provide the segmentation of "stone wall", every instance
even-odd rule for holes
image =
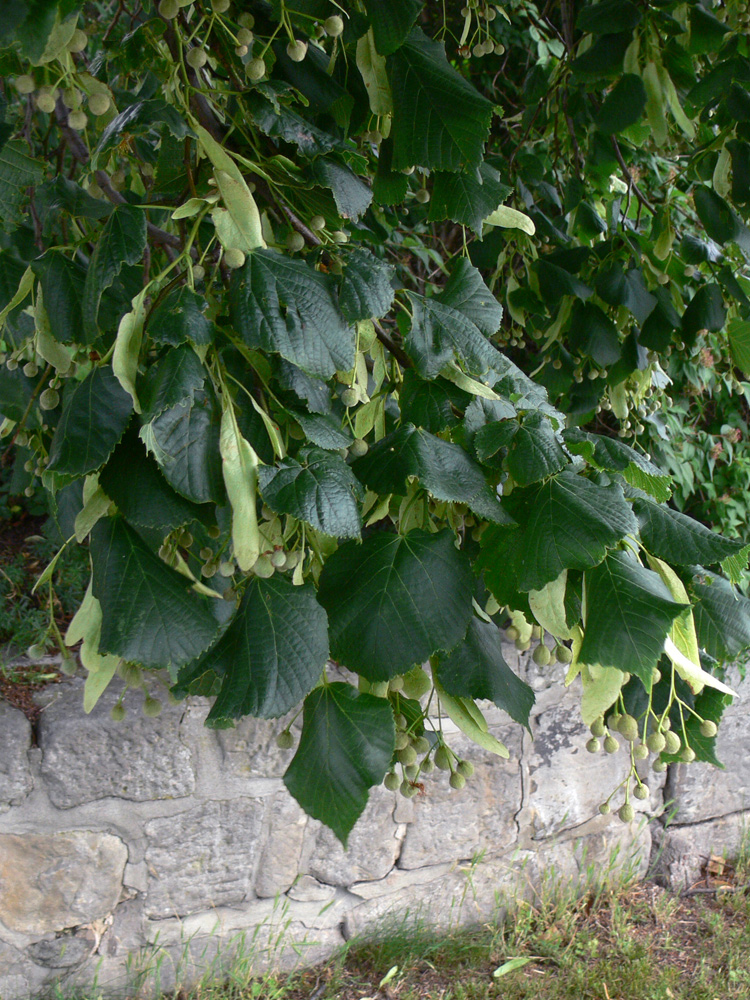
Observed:
[[[125,695],[130,708],[125,723],[113,723],[108,712],[120,692],[114,684],[89,717],[82,712],[81,677],[50,687],[39,696],[43,710],[34,732],[23,714],[0,702],[0,1000],[37,995],[56,982],[90,984],[95,979],[105,996],[137,986],[152,989],[193,981],[214,963],[229,962],[240,947],[259,968],[320,960],[353,935],[375,931],[387,920],[423,919],[446,929],[500,916],[517,898],[541,891],[546,879],[581,880],[623,868],[641,877],[655,860],[675,886],[699,879],[701,864],[711,851],[736,850],[750,811],[749,722],[739,707],[730,709],[718,744],[727,772],[700,765],[670,767],[666,775],[649,777],[652,793],[629,828],[596,808],[626,772],[626,754],[590,756],[583,748],[589,733],[578,722],[579,691],[562,687],[562,668],[533,669],[511,649],[505,656],[537,691],[530,736],[498,712],[488,714],[492,730],[511,749],[508,762],[485,754],[455,734],[451,745],[475,764],[476,773],[461,792],[452,791],[440,771],[425,778],[425,795],[409,800],[377,787],[344,852],[329,831],[303,814],[280,781],[290,756],[274,744],[280,724],[245,720],[233,730],[215,731],[203,727],[208,704],[199,699],[166,707],[156,720],[142,716],[135,691]],[[675,801],[673,823],[664,827],[664,803]]]

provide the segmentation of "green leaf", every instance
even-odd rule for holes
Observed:
[[[93,197],[80,185],[59,174],[54,179],[43,183],[36,190],[36,198],[41,217],[53,219],[62,211],[76,217],[100,220],[110,215],[113,210],[113,205],[106,201]]]
[[[0,217],[6,229],[21,223],[23,216],[22,206],[26,204],[26,189],[30,186],[40,183],[44,175],[43,165],[26,154],[27,145],[23,142],[11,139],[0,150]]]
[[[618,74],[622,66],[625,53],[633,38],[631,31],[626,30],[612,34],[607,33],[596,39],[593,45],[571,63],[571,68],[575,76],[584,80],[598,80],[602,78],[608,78]]]
[[[720,48],[726,33],[730,31],[730,28],[709,11],[700,5],[690,6],[690,40],[688,51],[692,54],[698,54],[715,51]]]
[[[196,353],[191,347],[184,345],[166,352],[160,360],[150,366],[139,386],[144,421],[188,399],[192,399],[196,392],[202,389],[209,375]]]
[[[277,353],[311,375],[327,379],[337,370],[348,371],[354,366],[354,335],[340,311],[335,296],[335,282],[332,277],[313,270],[305,263],[270,250],[260,250],[249,254],[245,267],[235,273],[230,292],[230,308],[233,323],[248,346]]]
[[[571,349],[578,353],[588,356],[601,366],[608,366],[619,360],[622,350],[618,328],[599,306],[591,302],[576,301],[571,316],[569,336]]]
[[[726,309],[720,287],[714,283],[701,286],[690,301],[682,317],[682,335],[687,344],[693,345],[700,330],[719,331],[723,330],[726,319]]]
[[[313,162],[312,169],[313,176],[318,182],[331,190],[339,213],[344,219],[356,220],[366,212],[372,200],[372,191],[352,170],[328,157],[320,157]]]
[[[733,660],[750,645],[750,601],[726,580],[713,573],[706,572],[702,575],[706,582],[694,582],[690,590],[697,601],[694,607],[694,616],[699,642],[709,655],[720,661]]]
[[[105,223],[98,239],[87,270],[82,300],[83,330],[87,344],[95,341],[99,334],[98,317],[101,298],[105,290],[111,286],[125,265],[135,265],[141,258],[146,248],[146,219],[144,210],[130,205],[119,205]]]
[[[583,455],[587,461],[604,470],[620,472],[629,484],[650,493],[660,503],[666,502],[671,494],[670,477],[666,475],[644,455],[623,442],[613,438],[587,433],[575,427],[562,431],[566,446],[573,454]]]
[[[619,484],[600,486],[572,472],[564,471],[539,487],[530,489],[517,497],[514,490],[509,510],[521,526],[512,533],[500,528],[486,532],[482,540],[483,553],[479,564],[485,569],[488,586],[497,595],[506,577],[516,577],[520,591],[539,590],[566,569],[586,570],[601,562],[607,550],[627,535],[637,533],[638,524]],[[508,544],[513,548],[510,555],[505,551]]]
[[[51,333],[56,341],[63,344],[81,342],[82,324],[81,302],[85,280],[85,271],[77,264],[66,257],[62,252],[51,250],[33,262],[32,267],[40,282],[43,294],[44,305],[48,315]]]
[[[197,503],[212,501],[221,504],[225,499],[220,448],[220,411],[213,396],[199,390],[175,405],[161,412],[141,428],[140,435],[147,448],[154,456],[165,478],[178,493]]]
[[[637,675],[646,687],[650,686],[654,670],[664,650],[664,644],[673,620],[686,606],[673,601],[669,591],[657,573],[646,569],[624,552],[615,551],[610,553],[599,566],[587,571],[584,576],[586,603],[585,634],[578,658],[581,663],[611,667]]]
[[[94,154],[94,162],[97,163],[103,154],[117,146],[124,134],[139,136],[151,133],[157,138],[165,127],[177,139],[184,139],[193,134],[191,129],[174,106],[159,98],[155,98],[148,100],[135,102],[111,120],[103,130]]]
[[[197,657],[214,641],[220,623],[208,599],[201,597],[191,589],[189,580],[163,562],[152,552],[135,531],[119,518],[99,521],[91,535],[91,552],[93,572],[93,594],[101,603],[102,619],[100,652],[115,654],[148,667],[167,667],[174,678],[178,667]]]
[[[735,366],[739,368],[746,377],[750,377],[750,321],[736,317],[729,322],[727,331],[732,359]]]
[[[198,295],[187,286],[183,286],[172,291],[158,304],[151,314],[148,321],[148,332],[154,343],[178,346],[188,341],[195,346],[208,346],[214,341],[215,327],[206,314],[208,304],[206,298]]]
[[[410,32],[424,4],[423,0],[367,0],[366,9],[371,22],[377,52],[384,56],[392,54],[403,44]]]
[[[380,494],[406,494],[408,477],[416,476],[423,487],[439,500],[465,503],[470,506],[482,500],[488,516],[500,523],[510,523],[494,491],[487,483],[481,469],[460,446],[444,440],[411,424],[404,424],[371,447],[367,454],[353,462],[352,471],[370,489]]]
[[[324,414],[308,414],[294,410],[293,415],[303,429],[306,438],[316,446],[323,449],[333,451],[348,447],[352,442],[352,437],[347,429],[342,428],[340,421],[332,415]]]
[[[399,404],[403,420],[425,429],[434,434],[456,423],[458,419],[453,411],[454,404],[462,403],[465,407],[465,396],[445,379],[438,378],[428,381],[420,379],[412,368],[405,370],[403,380],[399,394]]]
[[[703,185],[696,186],[693,192],[696,211],[709,237],[720,245],[730,242],[735,242],[745,254],[750,253],[750,233],[742,221],[724,200],[710,188]]]
[[[393,98],[394,114],[392,133],[394,143],[393,170],[400,170],[417,164],[433,170],[457,171],[467,166],[479,166],[486,143],[494,107],[446,61],[444,45],[428,38],[418,27],[412,31],[403,45],[389,58],[387,63]]]
[[[122,388],[109,367],[95,368],[81,383],[69,383],[65,393],[63,411],[51,442],[48,469],[74,476],[85,475],[101,467],[111,454],[124,433],[133,411],[131,398]]]
[[[265,503],[277,514],[287,514],[305,522],[315,529],[335,538],[358,538],[362,529],[358,501],[362,499],[362,488],[349,467],[339,455],[313,448],[302,454],[304,465],[290,457],[276,466],[261,466],[259,470],[261,494]]]
[[[532,219],[526,214],[507,206],[499,206],[484,220],[486,225],[512,229],[518,229],[531,236],[535,235],[536,231],[536,227]]]
[[[236,613],[219,641],[187,668],[194,675],[211,670],[220,676],[221,688],[207,720],[208,726],[247,715],[257,718],[279,718],[298,704],[316,684],[328,658],[327,615],[316,600],[313,585],[295,586],[291,580],[278,574],[268,579],[252,577]]]
[[[339,298],[339,305],[345,317],[351,322],[358,320],[383,317],[390,309],[395,295],[392,281],[394,274],[393,268],[366,249],[359,247],[346,254],[343,259],[344,273]]]
[[[251,118],[264,134],[296,145],[302,154],[311,157],[322,155],[344,144],[339,138],[319,128],[292,109],[278,101],[269,84],[267,93],[262,93],[262,84],[256,90],[244,96]]]
[[[631,73],[626,73],[620,79],[605,99],[596,117],[595,122],[599,130],[607,134],[619,133],[629,126],[636,123],[642,116],[646,103],[647,96],[644,84],[640,77]]]
[[[648,291],[644,278],[640,270],[633,268],[626,271],[618,264],[614,264],[600,272],[596,282],[596,291],[607,304],[614,306],[623,305],[627,307],[640,323],[643,323],[657,305],[657,298]]]
[[[639,522],[641,539],[649,553],[675,565],[715,564],[743,550],[747,544],[741,540],[725,538],[711,531],[698,521],[666,506],[656,504],[649,500],[637,499],[633,501],[633,510]]]
[[[506,663],[502,654],[501,633],[496,626],[474,617],[470,623],[465,639],[447,654],[438,654],[434,659],[434,669],[443,688],[452,696],[491,701],[506,712],[519,724],[529,728],[529,714],[535,700],[533,689],[517,676]]]
[[[563,295],[570,295],[582,299],[588,299],[593,293],[592,289],[568,271],[548,261],[540,259],[534,263],[534,269],[538,278],[540,292],[544,300],[553,303],[558,302]]]
[[[500,354],[488,338],[497,332],[502,318],[502,307],[487,287],[477,269],[463,256],[455,266],[442,292],[429,299],[410,291],[409,295],[414,311],[412,327],[405,341],[406,350],[413,360],[420,375],[425,378],[433,378],[449,363],[456,360],[465,366],[471,374],[483,374],[499,360]]]
[[[507,467],[515,482],[521,486],[527,486],[559,471],[568,463],[567,459],[549,419],[537,411],[527,415],[518,428],[510,444],[507,459]]]
[[[371,535],[363,543],[347,542],[326,561],[321,574],[318,599],[328,613],[332,656],[371,681],[386,680],[425,660],[439,649],[452,649],[463,637],[472,615],[472,580],[468,557],[455,548],[453,532],[446,530],[433,534],[418,530],[403,536],[381,533]]]
[[[126,519],[135,526],[161,530],[166,532],[192,521],[201,514],[201,510],[174,491],[165,480],[156,463],[147,453],[137,433],[128,433],[115,450],[98,477],[101,486]]]
[[[328,825],[346,848],[348,836],[367,803],[369,788],[381,782],[390,765],[395,737],[392,711],[388,701],[357,690],[348,684],[334,683],[318,688],[308,695],[304,704],[302,734],[298,748],[284,776],[285,786],[307,814]]]
[[[642,15],[636,4],[628,0],[600,0],[596,3],[587,3],[581,8],[576,20],[576,26],[580,31],[603,35],[630,31],[640,22]]]
[[[511,189],[500,181],[500,173],[483,161],[479,167],[460,172],[435,172],[428,212],[428,222],[436,222],[448,219],[469,227],[481,238],[483,223],[502,203],[510,193]]]

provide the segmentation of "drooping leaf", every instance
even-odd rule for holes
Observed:
[[[82,321],[81,302],[85,279],[85,271],[79,265],[58,251],[49,251],[32,263],[33,271],[39,278],[52,335],[57,342],[64,344],[82,342]]]
[[[337,370],[350,370],[354,364],[354,336],[339,309],[335,296],[335,283],[332,277],[313,270],[304,262],[270,250],[259,250],[249,255],[244,268],[235,273],[230,292],[230,306],[233,323],[248,346],[277,353],[309,374],[327,379]]]
[[[172,489],[162,475],[156,463],[147,453],[137,434],[133,432],[127,434],[116,448],[98,477],[101,486],[127,520],[135,526],[168,531],[193,521],[202,511]]]
[[[152,132],[158,136],[162,128],[167,128],[176,139],[183,139],[192,134],[191,129],[174,106],[159,98],[153,98],[145,101],[136,101],[111,120],[102,131],[95,153],[95,159],[99,159],[102,155],[116,146],[121,140],[124,133],[131,135],[142,135]]]
[[[213,396],[199,389],[191,396],[164,410],[141,428],[140,435],[146,446],[156,459],[163,475],[176,491],[196,503],[212,502],[221,503],[225,500],[220,449],[220,428],[221,414]]]
[[[636,268],[632,268],[626,271],[618,264],[613,264],[599,273],[596,283],[596,289],[601,298],[607,303],[614,306],[623,305],[627,307],[640,323],[644,322],[657,304],[657,298],[648,291],[642,272]]]
[[[686,343],[692,346],[700,330],[719,331],[723,329],[726,318],[726,309],[720,287],[713,282],[700,287],[688,304],[682,318],[682,333]]]
[[[673,621],[685,606],[674,601],[669,591],[657,573],[646,569],[624,552],[614,551],[609,554],[601,564],[586,572],[584,578],[587,607],[584,638],[578,657],[581,663],[613,667],[637,675],[646,687],[650,686],[654,670],[663,652],[665,641]]]
[[[395,737],[392,711],[388,701],[357,690],[348,684],[334,683],[317,688],[305,699],[301,739],[297,751],[284,776],[284,782],[290,793],[309,815],[330,827],[345,847],[351,830],[367,804],[369,788],[381,782],[390,764]]]
[[[304,455],[304,464],[289,457],[276,466],[261,466],[259,470],[260,478],[260,490],[264,501],[276,514],[288,514],[308,524],[316,530],[337,538],[358,538],[362,529],[358,501],[362,496],[361,486],[349,467],[339,455],[311,447]]]
[[[409,293],[414,311],[412,328],[405,342],[406,349],[412,358],[419,373],[425,378],[433,378],[455,358],[473,374],[484,374],[499,357],[498,351],[487,339],[497,331],[502,318],[502,308],[485,284],[479,271],[465,258],[460,258],[442,292],[433,298],[426,298],[415,293]]]
[[[639,120],[646,105],[646,91],[641,77],[631,73],[626,73],[620,79],[605,99],[596,117],[596,125],[603,132],[609,134],[622,132],[626,128]]]
[[[137,533],[120,518],[100,520],[91,534],[91,552],[93,572],[93,593],[101,604],[102,618],[100,652],[115,654],[148,667],[167,667],[175,677],[177,668],[200,655],[216,638],[220,620],[211,607],[211,600],[200,596],[191,589],[189,580],[164,563],[150,550]]]
[[[488,586],[499,597],[508,580],[522,591],[537,590],[558,577],[564,569],[586,570],[601,562],[607,550],[627,535],[637,533],[638,525],[619,485],[600,486],[572,472],[563,471],[542,485],[523,492],[508,508],[521,527],[511,532],[499,528],[486,532],[482,540],[483,551],[480,564],[485,569]]]
[[[394,493],[405,496],[407,477],[417,476],[422,485],[438,500],[468,503],[469,507],[483,499],[489,516],[500,523],[509,523],[509,519],[485,479],[481,469],[460,446],[453,444],[411,424],[402,424],[399,428],[371,447],[367,454],[354,462],[352,468],[357,477],[370,489],[382,495]]]
[[[591,302],[577,301],[573,307],[569,337],[571,348],[577,352],[589,356],[599,365],[606,366],[613,364],[620,358],[622,350],[618,328],[600,307]]]
[[[423,0],[370,0],[366,5],[367,13],[370,18],[377,52],[383,56],[390,55],[400,47],[408,36],[415,21],[424,5]]]
[[[725,201],[713,190],[705,186],[701,185],[695,188],[694,193],[695,208],[708,236],[718,244],[723,245],[728,242],[735,242],[746,254],[750,252],[750,232],[738,216]]]
[[[676,565],[715,564],[742,551],[747,546],[743,540],[726,538],[710,530],[698,521],[666,506],[643,499],[634,499],[633,510],[639,522],[641,538],[646,548],[652,555]]]
[[[213,342],[215,328],[206,315],[207,301],[185,285],[172,291],[158,304],[149,317],[148,326],[149,335],[156,343],[178,346],[188,341],[196,346],[207,346]]]
[[[394,143],[393,156],[393,170],[399,170],[417,165],[433,170],[457,171],[466,166],[478,166],[481,161],[494,106],[477,91],[448,63],[443,45],[431,39],[416,27],[403,44],[389,58],[387,64],[393,98],[394,112],[392,135]]]
[[[352,442],[352,438],[348,430],[342,426],[340,421],[333,414],[307,414],[296,410],[292,415],[299,423],[308,439],[315,445],[320,448],[333,451],[348,447]]]
[[[576,27],[582,31],[602,35],[628,31],[632,29],[640,22],[642,15],[637,5],[629,0],[600,0],[595,3],[587,3],[581,7],[576,20]]]
[[[720,661],[725,661],[735,658],[750,645],[750,601],[726,580],[715,574],[707,572],[702,575],[706,582],[694,582],[690,591],[697,601],[694,607],[694,616],[699,642],[711,656]]]
[[[102,295],[113,283],[125,265],[134,265],[142,258],[146,245],[146,213],[138,207],[126,204],[118,206],[104,225],[92,255],[86,275],[82,299],[83,330],[87,343],[93,342],[99,334],[98,317]]]
[[[152,364],[139,384],[139,395],[142,405],[143,419],[147,420],[184,401],[193,398],[196,392],[202,389],[208,377],[208,371],[202,364],[196,352],[187,344],[167,351],[157,362]]]
[[[125,431],[133,411],[132,400],[107,366],[94,369],[82,382],[69,384],[64,400],[63,411],[51,442],[48,467],[57,472],[76,476],[85,475],[101,467],[110,455]]]
[[[509,445],[507,460],[508,470],[517,484],[521,486],[526,486],[554,474],[564,467],[568,461],[549,419],[537,410],[529,414],[520,424]]]
[[[340,307],[345,317],[350,321],[382,317],[387,313],[393,303],[394,289],[391,283],[394,273],[392,267],[364,248],[357,248],[345,256],[344,261],[345,265],[339,300]]]
[[[313,585],[295,586],[289,578],[277,575],[268,579],[253,577],[244,593],[239,607],[226,630],[215,644],[186,669],[192,674],[214,671],[221,680],[221,689],[208,717],[208,725],[249,715],[258,718],[277,718],[289,711],[307,695],[319,679],[328,657],[327,616],[316,600]]]
[[[404,378],[399,394],[399,403],[402,416],[405,422],[411,423],[434,434],[448,426],[455,424],[458,418],[453,411],[453,402],[461,399],[461,393],[450,382],[439,378],[427,381],[419,378],[411,368],[404,371]]]
[[[670,477],[665,474],[644,455],[625,443],[614,438],[587,433],[577,428],[569,428],[562,433],[567,447],[574,454],[584,455],[587,461],[605,470],[620,472],[630,485],[648,492],[660,503],[666,502],[671,495]]]
[[[434,535],[417,529],[404,536],[380,533],[372,535],[362,543],[348,542],[338,549],[325,563],[320,579],[319,600],[328,613],[332,656],[372,681],[386,680],[421,662],[439,649],[452,649],[463,637],[472,615],[471,598],[471,575],[467,557],[455,547],[453,533],[447,529]]]
[[[531,687],[514,673],[505,661],[502,652],[501,633],[495,625],[475,617],[471,620],[465,639],[450,652],[438,654],[434,659],[437,676],[444,689],[451,695],[479,700],[489,700],[505,711],[518,723],[528,728],[530,711],[536,698]]]
[[[470,168],[461,172],[435,172],[427,221],[436,222],[448,219],[469,227],[481,236],[483,222],[510,195],[510,188],[501,182],[499,172],[484,162],[477,168]]]
[[[372,190],[351,169],[329,157],[319,157],[314,162],[312,168],[313,177],[321,184],[330,188],[339,213],[343,218],[356,221],[366,212],[372,200]]]

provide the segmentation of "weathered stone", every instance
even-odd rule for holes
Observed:
[[[448,775],[437,770],[424,778],[425,795],[414,798],[414,822],[408,826],[398,864],[402,868],[417,868],[446,861],[468,860],[481,850],[491,855],[503,853],[511,847],[516,837],[515,815],[520,808],[522,791],[519,764],[521,744],[519,727],[497,726],[492,727],[492,732],[509,746],[511,759],[507,761],[479,749],[463,736],[451,736],[448,741],[455,754],[474,763],[475,772],[460,791],[453,790],[448,783]]]
[[[149,917],[183,916],[211,906],[242,901],[251,891],[263,820],[264,804],[262,800],[248,798],[207,804],[173,816],[148,821],[145,828],[148,844],[145,859],[151,876],[146,896],[146,912]]]
[[[4,1000],[28,1000],[30,993],[30,984],[28,979],[22,975],[7,975],[5,976],[0,976],[0,997]]]
[[[27,752],[31,744],[31,726],[23,713],[4,702],[0,701],[0,743],[3,748],[0,758],[0,812],[5,812],[11,806],[19,804],[29,793],[33,786],[33,780],[29,764]]]
[[[63,934],[52,937],[45,937],[27,947],[27,953],[37,964],[56,969],[70,969],[79,965],[88,958],[97,943],[94,934],[90,931],[83,931],[73,934]]]
[[[13,931],[35,935],[50,934],[103,918],[115,908],[121,893],[123,872],[127,857],[127,847],[118,837],[100,832],[72,831],[47,834],[0,834],[0,922]]]
[[[298,877],[294,884],[289,890],[287,894],[290,899],[302,902],[325,902],[333,898],[336,892],[335,887],[319,882],[310,875],[303,875]]]
[[[393,867],[402,845],[398,836],[399,826],[393,818],[395,796],[381,785],[370,790],[370,798],[362,815],[349,836],[348,845],[346,851],[330,829],[320,826],[313,852],[306,865],[306,871],[322,882],[338,886],[347,886],[357,881],[383,878]]]
[[[141,712],[142,693],[129,692],[124,699],[130,713],[124,723],[115,723],[108,714],[123,688],[120,682],[112,682],[90,715],[84,715],[82,701],[82,680],[77,679],[56,688],[52,700],[40,717],[39,743],[43,751],[42,772],[52,803],[59,808],[66,809],[95,800],[110,797],[141,801],[182,797],[191,794],[195,784],[190,751],[179,740],[180,707],[165,704],[162,712],[157,718],[145,718]]]
[[[548,690],[538,706],[538,714],[532,718],[533,742],[525,755],[528,765],[529,786],[523,810],[518,817],[520,830],[534,841],[578,826],[595,816],[599,804],[624,778],[630,767],[630,760],[623,747],[613,755],[588,753],[584,746],[591,735],[580,719],[580,682],[576,681],[569,689],[562,691],[556,687]]]
[[[268,811],[270,824],[266,833],[258,867],[258,872],[254,888],[258,897],[273,897],[288,890],[298,877],[300,858],[307,819],[306,815],[293,798],[285,790],[274,794]]]
[[[737,854],[742,844],[750,822],[750,810],[688,826],[670,826],[660,835],[658,869],[671,889],[679,891],[692,886],[703,878],[705,867],[712,855],[731,857]]]
[[[724,771],[704,762],[670,767],[666,797],[674,800],[677,807],[675,824],[696,823],[750,808],[750,718],[742,702],[736,700],[727,709],[722,719],[716,743],[716,756],[726,766]],[[750,685],[741,681],[735,670],[728,680],[740,692],[746,691]]]

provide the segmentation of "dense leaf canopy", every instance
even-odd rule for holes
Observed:
[[[719,678],[722,663],[750,645],[750,603],[742,592],[748,556],[736,481],[724,471],[725,508],[711,479],[745,434],[750,371],[750,15],[744,2],[645,0],[425,4],[420,0],[146,0],[16,0],[0,23],[0,417],[15,490],[46,495],[66,544],[87,545],[93,579],[66,641],[82,644],[89,711],[116,670],[132,685],[141,684],[139,666],[160,672],[178,698],[197,692],[214,698],[209,724],[225,727],[243,715],[286,719],[279,745],[293,746],[288,714],[296,709],[302,734],[284,779],[292,795],[345,842],[375,783],[417,795],[419,774],[438,762],[458,789],[470,770],[447,749],[440,720],[446,716],[488,751],[507,756],[476,703],[490,701],[527,726],[534,692],[501,655],[501,630],[542,667],[559,659],[582,684],[584,717],[597,737],[619,729],[629,742],[632,766],[622,816],[641,787],[635,760],[654,752],[657,771],[674,759],[715,761],[716,724],[730,697]],[[700,458],[688,451],[693,405],[699,433],[713,436]],[[694,505],[695,466],[699,476],[706,504]],[[350,674],[328,676],[328,656]],[[723,397],[729,417],[712,415]]]

